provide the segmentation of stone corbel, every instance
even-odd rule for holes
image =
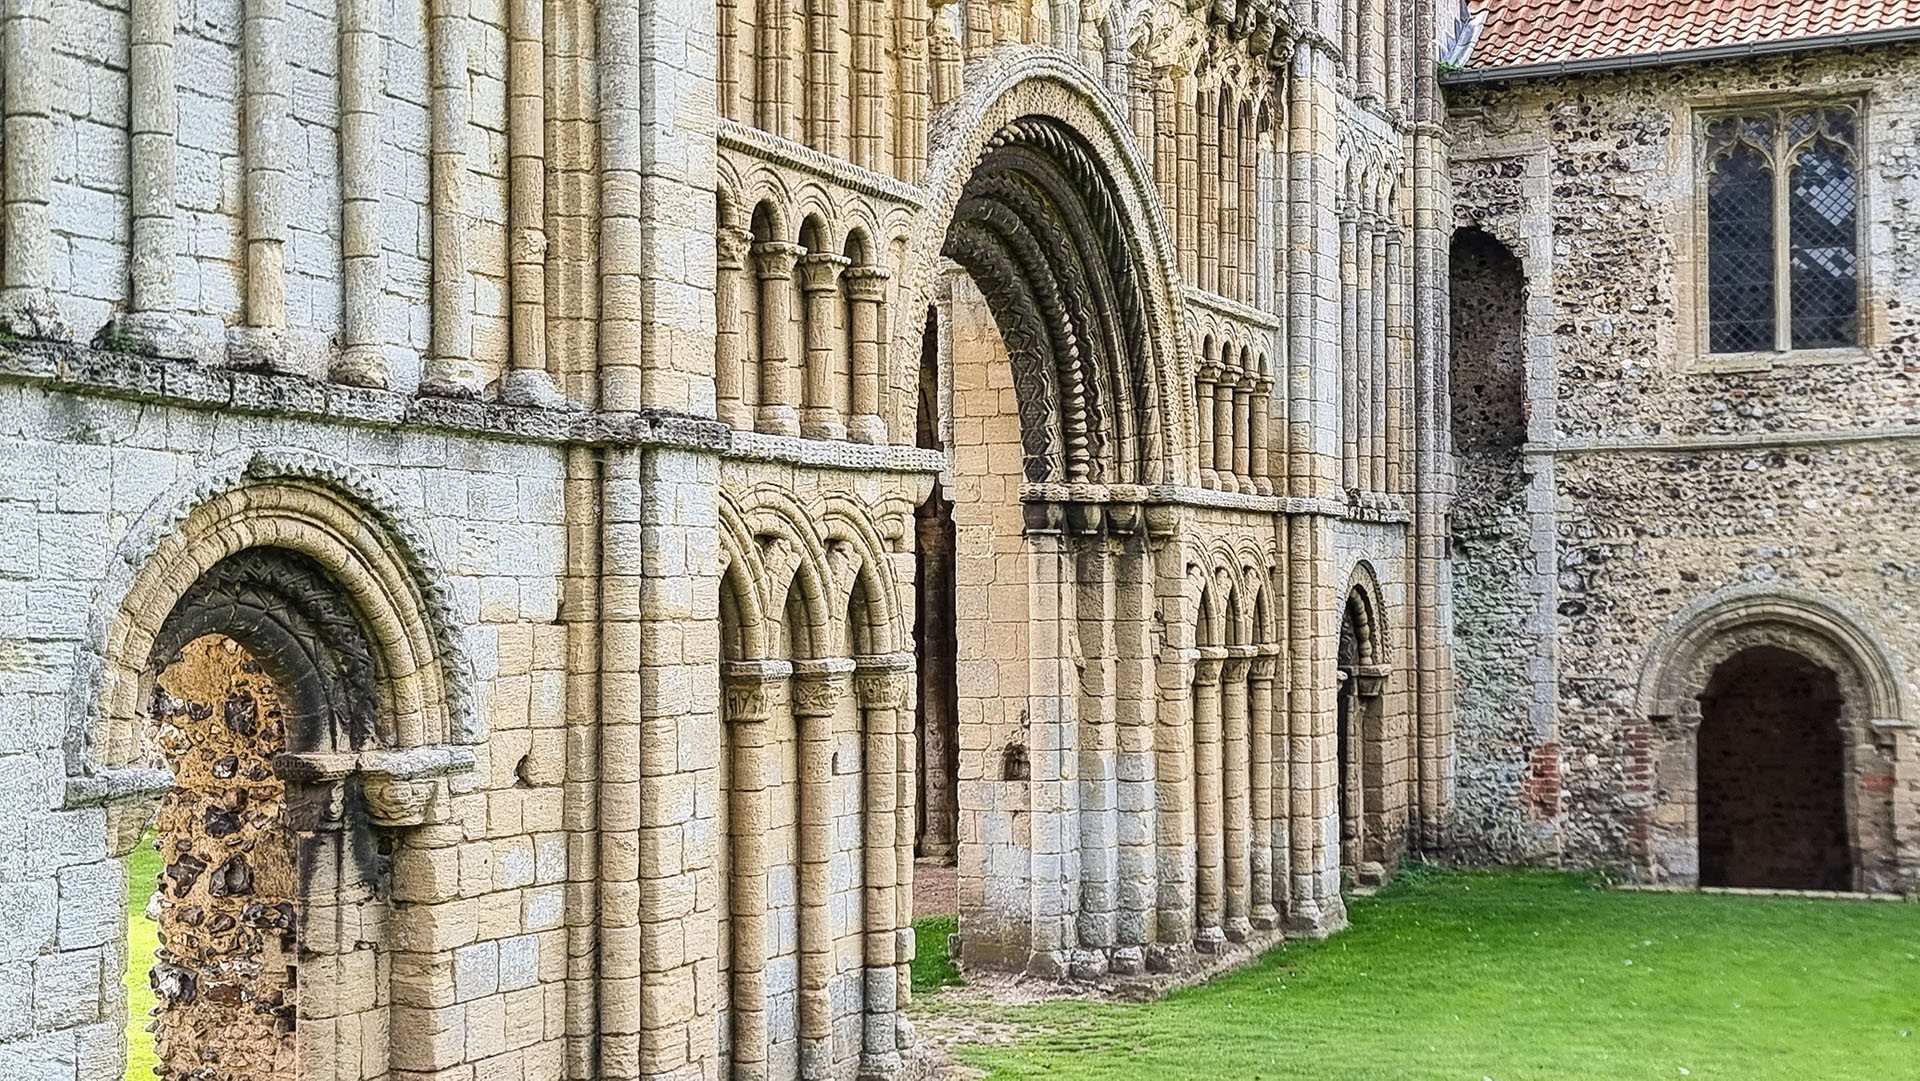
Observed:
[[[1890,754],[1897,753],[1904,736],[1914,731],[1916,726],[1910,722],[1895,718],[1877,718],[1867,721],[1867,730],[1872,741],[1877,748]]]
[[[101,806],[105,810],[108,855],[120,859],[132,852],[153,822],[162,798],[174,785],[174,774],[163,768],[123,768],[67,777],[62,808],[70,810]]]
[[[1357,694],[1363,698],[1377,698],[1385,692],[1386,683],[1391,671],[1387,665],[1367,665],[1356,667],[1353,672]]]
[[[357,782],[373,825],[386,828],[406,828],[444,821],[450,810],[452,778],[471,773],[476,767],[476,755],[470,746],[434,745],[396,750],[380,749],[355,752],[288,752],[275,757],[275,771],[285,782],[327,788],[337,792],[347,782]]]

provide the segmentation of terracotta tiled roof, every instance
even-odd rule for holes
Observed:
[[[1735,46],[1920,26],[1920,0],[1468,0],[1472,14],[1485,19],[1466,62],[1469,68],[1480,69],[1667,53],[1721,46]]]

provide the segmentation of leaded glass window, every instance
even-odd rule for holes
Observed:
[[[1860,291],[1858,245],[1857,116],[1849,106],[1811,110],[1781,110],[1712,118],[1706,125],[1708,347],[1713,354],[1843,347],[1859,344]]]

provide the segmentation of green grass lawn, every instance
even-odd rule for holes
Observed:
[[[160,856],[148,839],[137,846],[130,859],[129,920],[129,963],[125,981],[129,997],[128,1039],[129,1043],[129,1066],[126,1076],[130,1081],[142,1081],[153,1076],[157,1063],[151,1034],[144,1031],[155,999],[148,978],[158,944],[156,925],[143,915],[161,867]]]
[[[1603,891],[1578,878],[1551,872],[1413,872],[1379,895],[1351,903],[1352,929],[1326,942],[1294,944],[1239,972],[1148,1006],[1062,1001],[1018,1008],[920,999],[932,1013],[955,1008],[1033,1027],[1043,1034],[1019,1042],[956,1048],[957,1059],[990,1069],[992,1079],[1069,1079],[1409,1081],[1636,1081],[1685,1077],[1695,1081],[1909,1081],[1920,1078],[1920,905]]]

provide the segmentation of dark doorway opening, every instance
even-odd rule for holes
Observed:
[[[956,545],[953,504],[937,482],[927,500],[915,511],[917,597],[914,638],[919,673],[918,704],[915,721],[919,758],[915,855],[950,863],[956,853],[958,814],[957,787],[958,755],[957,720]],[[926,315],[919,379],[917,444],[924,449],[944,449],[939,428],[938,391],[938,312],[931,306]]]
[[[1789,650],[1763,646],[1743,650],[1719,665],[1701,697],[1702,719],[1697,742],[1701,885],[1757,888],[1851,890],[1852,866],[1846,816],[1844,750],[1839,725],[1841,699],[1834,673]]]

